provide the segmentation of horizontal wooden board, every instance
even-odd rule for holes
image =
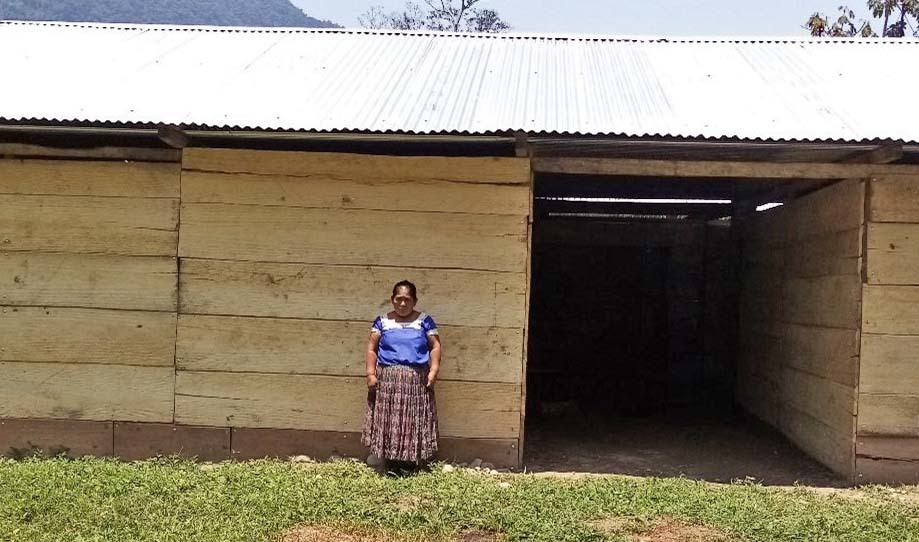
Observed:
[[[183,424],[299,429],[351,432],[360,431],[366,406],[367,391],[365,378],[345,377],[224,373],[179,371],[177,376],[176,421]],[[520,427],[520,386],[515,384],[439,381],[435,388],[441,435],[448,436],[483,438],[517,438]]]
[[[360,441],[360,432],[318,431],[312,430],[232,427],[232,458],[239,460],[267,458],[288,458],[294,456],[306,456],[315,460],[326,460],[332,457],[353,457],[363,459],[367,458],[367,449]]]
[[[419,309],[427,311],[441,325],[523,328],[527,317],[525,307],[526,274],[364,267],[209,261],[187,259],[182,261],[181,284],[181,313],[258,316],[359,321],[371,321],[376,316],[391,309],[390,296],[393,284],[403,279],[412,280],[418,287]]]
[[[218,204],[183,204],[180,256],[229,260],[367,265],[413,266],[431,268],[452,268],[524,272],[527,260],[527,222],[525,217],[439,213],[309,209]]]
[[[757,213],[744,219],[739,222],[739,235],[745,245],[761,250],[767,247],[780,247],[785,245],[787,241],[787,233],[789,217],[789,210],[785,207],[778,207],[766,211]]]
[[[781,412],[780,429],[786,436],[802,450],[835,472],[846,477],[851,477],[854,469],[854,460],[855,436],[854,432],[845,432],[834,429],[809,415],[792,407],[783,405]]]
[[[736,389],[736,399],[745,411],[769,425],[777,428],[779,421],[779,405],[776,394],[766,389],[761,385],[751,385],[738,382]]]
[[[93,363],[152,366],[172,366],[174,362],[176,329],[176,317],[174,313],[40,307],[0,307],[0,361],[48,362],[53,363]]]
[[[18,194],[76,196],[119,196],[139,198],[179,198],[180,165],[173,163],[160,163],[117,161],[29,160],[15,159],[0,159],[0,194]]]
[[[334,322],[330,321],[182,315],[178,327],[177,364],[180,369],[196,371],[246,372],[361,376],[365,374],[364,354],[367,346],[369,322]],[[522,362],[522,329],[480,328],[441,326],[439,330],[443,346],[443,354],[440,377],[449,380],[482,381],[520,383]]]
[[[856,459],[857,483],[864,483],[887,484],[893,485],[898,484],[919,484],[919,462],[913,461],[878,460],[860,457]]]
[[[919,223],[919,171],[914,175],[892,176],[877,177],[871,180],[870,199],[870,220],[874,222],[904,222]]]
[[[862,262],[862,228],[830,233],[820,236],[808,238],[800,242],[786,247],[786,266],[784,270],[784,275],[790,278],[810,278],[826,276],[860,274]]]
[[[864,435],[859,435],[857,439],[856,449],[859,456],[877,459],[910,460],[915,461],[919,461],[919,437],[892,437]]]
[[[869,434],[891,436],[919,436],[919,392],[909,395],[864,393],[859,393],[858,430],[859,434]]]
[[[869,285],[864,285],[862,318],[863,322],[863,333],[888,334],[919,335],[919,286]]]
[[[177,304],[177,264],[175,258],[97,255],[0,253],[0,305],[60,306],[168,311],[175,311]]]
[[[12,195],[0,195],[0,250],[7,251],[31,251],[175,256],[178,236],[178,200],[168,199]]]
[[[884,284],[915,285],[919,284],[919,224],[897,224],[873,223],[868,225],[867,246],[867,270],[868,282],[872,284]]]
[[[522,184],[482,184],[433,180],[408,182],[400,179],[376,179],[371,175],[352,179],[320,174],[307,176],[228,174],[186,171],[182,179],[182,202],[187,203],[220,203],[309,208],[452,212],[525,216],[529,213],[529,186]]]
[[[842,231],[858,230],[865,221],[865,182],[861,180],[844,180],[790,202],[786,205],[788,216],[788,241],[799,242],[804,239]]]
[[[791,323],[857,329],[859,325],[861,313],[862,287],[861,277],[856,274],[848,275],[823,277],[808,279],[787,279],[784,294],[784,321]]]
[[[113,448],[113,422],[42,419],[8,419],[0,419],[0,455],[16,457],[31,454],[38,454],[50,456],[62,453],[74,458],[85,456],[105,457],[112,456]]]
[[[311,177],[320,176],[337,179],[362,180],[392,180],[406,182],[445,181],[504,184],[530,184],[530,161],[526,158],[482,157],[393,156],[339,153],[221,149],[186,148],[183,154],[183,169],[233,173],[248,173]]]
[[[855,435],[856,393],[854,387],[843,385],[787,367],[782,369],[782,375],[780,397],[783,407],[787,405],[793,407],[843,434]]]
[[[838,384],[854,388],[858,381],[859,363],[859,330],[806,326],[791,324],[782,324],[782,333],[783,363],[790,367],[815,376],[824,378]]]
[[[0,362],[0,395],[4,398],[0,405],[0,416],[26,418],[57,418],[91,420],[149,421],[153,422],[172,421],[173,407],[174,369],[170,367],[145,367],[114,365],[24,363]]]
[[[222,461],[230,458],[230,429],[225,427],[205,427],[155,423],[116,422],[114,426],[114,455],[123,460],[138,460],[161,456],[177,455],[188,458],[194,458],[205,461]]]
[[[626,222],[613,222],[552,219],[543,221],[536,221],[533,229],[534,245],[555,244],[586,246],[652,246],[669,247],[701,244],[704,240],[705,228],[703,224],[690,224]]]
[[[180,162],[182,150],[167,148],[130,147],[99,146],[95,147],[57,147],[18,143],[0,143],[0,156],[9,158],[28,157],[43,158],[47,157],[66,158],[92,158],[104,160],[168,162]]]
[[[859,388],[861,392],[872,393],[906,394],[919,393],[919,336],[897,335],[877,335],[865,333],[862,338]]]

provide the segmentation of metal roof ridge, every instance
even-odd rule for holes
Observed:
[[[426,30],[408,30],[348,28],[272,27],[155,24],[151,23],[131,23],[59,21],[0,20],[0,26],[21,26],[79,28],[122,31],[140,30],[183,32],[263,34],[277,33],[300,34],[332,34],[456,38],[557,41],[640,43],[706,44],[711,43],[738,44],[748,43],[763,44],[857,44],[880,45],[919,45],[919,38],[822,38],[807,36],[668,36],[579,33],[530,32],[480,33]]]

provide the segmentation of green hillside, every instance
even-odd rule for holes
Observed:
[[[243,26],[338,27],[334,23],[310,17],[286,0],[0,0],[0,19],[99,22],[186,24],[230,26]]]

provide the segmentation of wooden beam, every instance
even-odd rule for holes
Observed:
[[[529,156],[529,147],[527,134],[524,132],[515,132],[515,153],[517,157],[525,157]]]
[[[646,160],[624,159],[557,157],[533,157],[532,169],[538,173],[633,176],[751,178],[762,179],[775,178],[798,179],[844,179],[889,174],[919,174],[919,165],[855,164],[742,162],[692,161]]]
[[[886,164],[900,160],[904,156],[902,144],[884,144],[867,151],[853,153],[839,162],[844,163],[881,164]]]
[[[4,158],[89,158],[101,160],[167,162],[179,162],[181,158],[181,151],[176,149],[136,147],[116,147],[110,146],[88,147],[56,147],[17,143],[0,143],[0,154]]]

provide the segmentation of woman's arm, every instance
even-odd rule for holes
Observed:
[[[377,360],[377,353],[378,347],[381,337],[380,333],[371,332],[368,343],[365,358],[367,381],[368,388],[375,388],[377,384],[376,368]]]
[[[427,336],[430,353],[430,366],[428,376],[428,387],[431,387],[435,383],[437,375],[439,371],[442,352],[441,342],[438,334],[432,334]]]

